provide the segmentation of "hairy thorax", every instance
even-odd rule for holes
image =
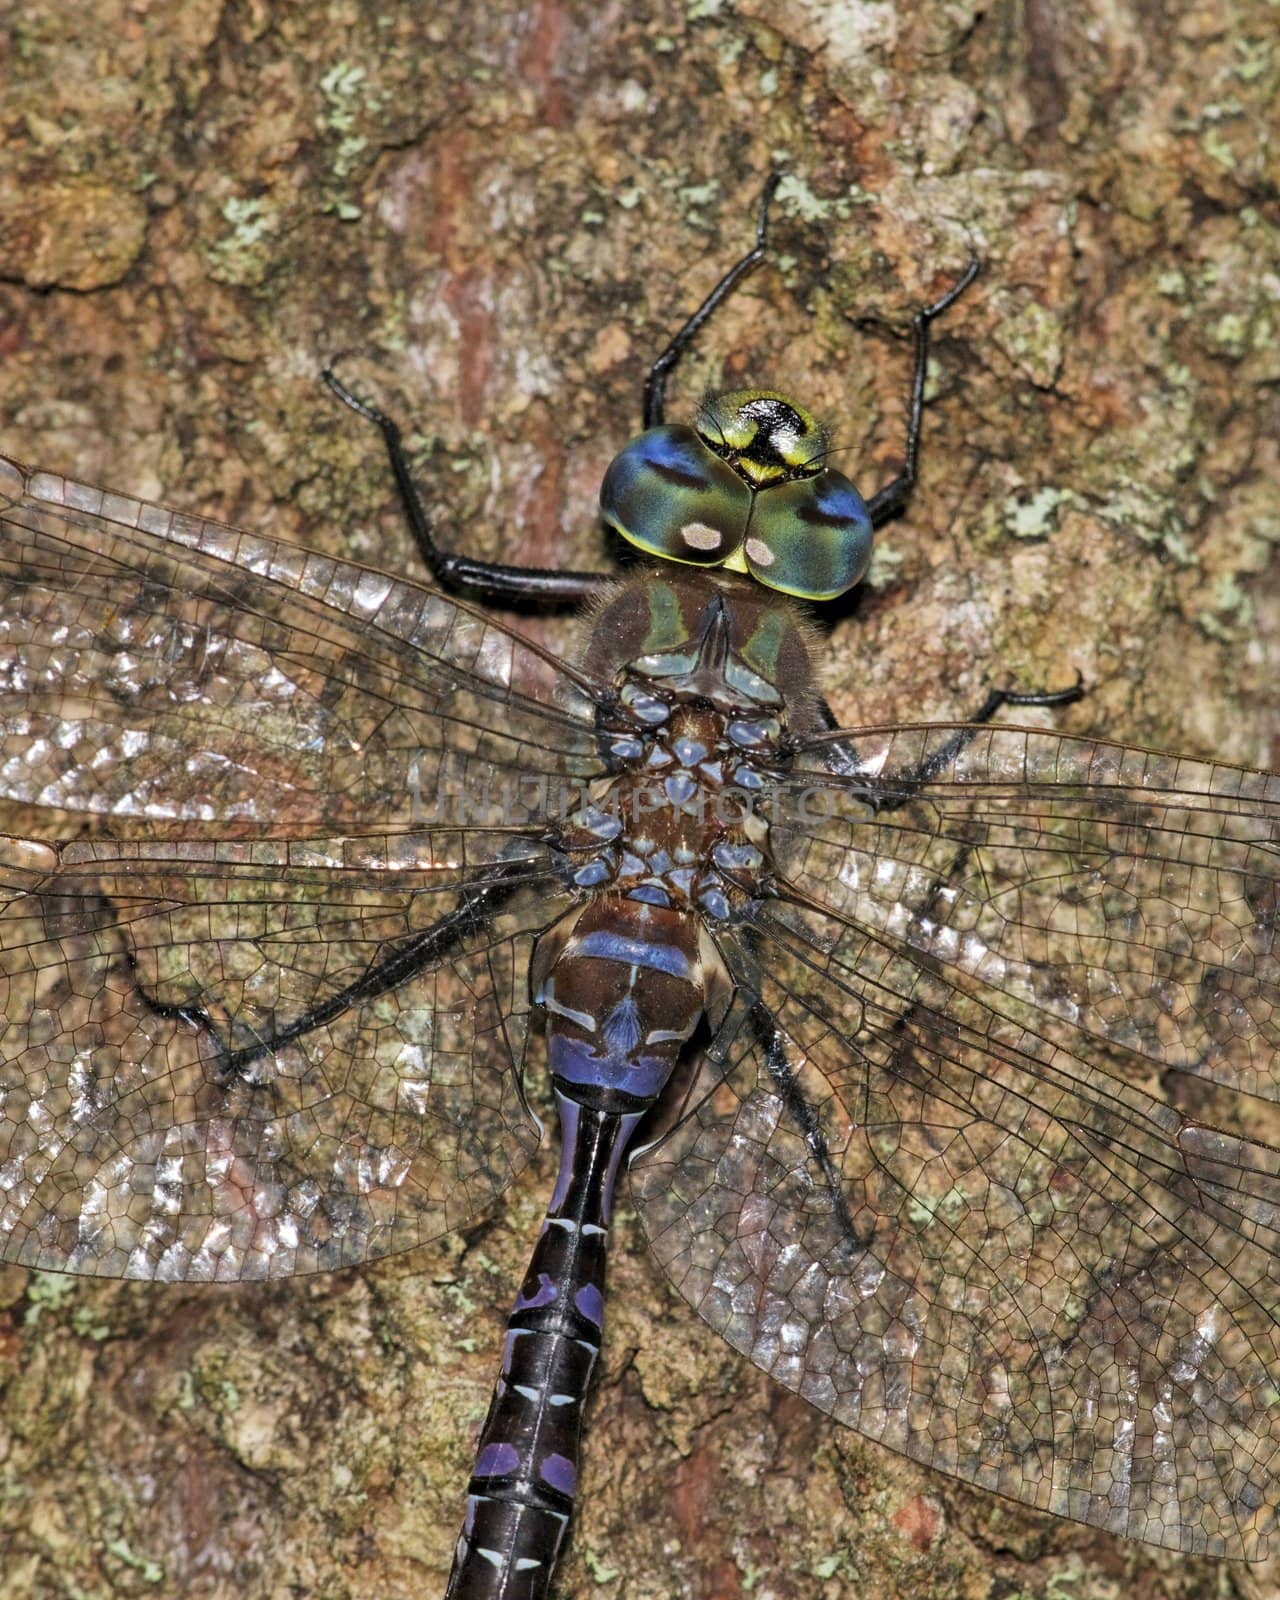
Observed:
[[[601,726],[602,747],[614,768],[565,821],[559,842],[567,876],[578,888],[724,922],[739,904],[758,895],[769,854],[767,816],[772,778],[788,764],[789,716],[811,681],[808,640],[794,609],[784,601],[751,593],[749,606],[729,605],[733,578],[690,572],[626,584],[595,618],[588,660],[613,667],[617,701]]]

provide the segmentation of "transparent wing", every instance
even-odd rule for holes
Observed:
[[[279,837],[422,822],[535,821],[561,804],[557,786],[595,774],[594,704],[579,673],[459,602],[371,571],[0,460],[0,798],[108,818],[132,818],[250,826]]]
[[[0,1258],[36,1267],[134,1278],[237,1279],[330,1269],[409,1248],[466,1220],[516,1175],[537,1143],[538,1128],[522,1101],[518,1069],[527,1026],[529,949],[560,903],[543,851],[499,841],[481,856],[458,835],[204,846],[4,841],[0,872]]]
[[[1011,727],[931,726],[865,730],[842,736],[856,749],[863,771],[846,778],[796,773],[780,802],[787,814],[777,842],[786,882],[817,907],[833,973],[854,974],[869,930],[901,941],[923,961],[980,985],[992,1009],[1027,1019],[1069,1044],[1081,1034],[1171,1068],[1269,1099],[1280,1096],[1280,777],[1100,742]],[[969,740],[946,769],[924,780],[917,776],[957,736]],[[834,739],[810,743],[801,762],[817,762]]]
[[[528,948],[561,902],[539,835],[579,781],[597,771],[591,686],[570,668],[454,600],[385,576],[0,461],[0,828],[10,832],[0,855],[0,1255],[29,1265],[133,1277],[238,1278],[323,1269],[407,1248],[466,1219],[519,1171],[537,1139],[516,1073],[526,1027]]]
[[[826,979],[819,956],[778,925],[755,980],[778,1030],[767,1042],[741,1005],[711,1051],[693,1112],[631,1168],[632,1189],[653,1248],[679,1291],[718,1332],[764,1370],[849,1426],[932,1467],[1040,1509],[1169,1548],[1256,1560],[1274,1548],[1280,1491],[1279,1158],[1275,1150],[1191,1125],[1138,1089],[994,1016],[916,965],[908,953],[868,939],[877,959],[854,990]],[[909,986],[915,998],[904,1010],[895,991]]]
[[[743,997],[709,1054],[685,1120],[632,1168],[638,1204],[655,1249],[680,1291],[737,1349],[836,1418],[925,1463],[1033,1506],[1167,1547],[1258,1560],[1275,1547],[1280,1448],[1280,1151],[1205,1122],[1154,1098],[1149,1089],[1165,1069],[1276,1097],[1278,780],[1024,729],[914,728],[848,734],[863,766],[848,778],[804,772],[774,802],[778,896],[726,947]],[[948,768],[931,762],[961,732],[969,742]],[[1249,1133],[1266,1123],[1238,1108]]]

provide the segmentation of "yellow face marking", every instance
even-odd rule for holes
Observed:
[[[750,537],[745,544],[745,553],[758,567],[767,568],[775,562],[775,555],[762,541]]]
[[[738,457],[736,463],[739,473],[757,487],[765,487],[785,478],[786,474],[783,468],[772,462],[758,462],[745,455]]]
[[[720,423],[719,433],[724,444],[736,452],[741,452],[748,449],[758,433],[758,427],[754,420],[738,415],[717,419]]]
[[[686,545],[694,549],[709,551],[718,548],[722,542],[722,534],[716,529],[704,523],[691,521],[680,529],[680,534]]]

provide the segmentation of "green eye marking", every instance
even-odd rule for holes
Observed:
[[[803,408],[772,390],[740,390],[709,398],[698,410],[695,427],[668,425],[651,428],[630,442],[609,466],[601,491],[601,510],[606,523],[639,549],[668,561],[746,573],[765,586],[798,598],[826,601],[846,591],[862,578],[870,558],[872,527],[865,503],[848,479],[826,467],[827,431]]]
[[[630,442],[612,462],[602,484],[600,500],[604,521],[635,546],[664,559],[703,566],[720,565],[741,544],[751,509],[751,491],[733,469],[712,452],[691,427],[670,425],[650,429]]]
[[[763,584],[803,599],[822,600],[836,597],[860,581],[870,560],[873,527],[864,500],[849,480],[829,469],[815,477],[793,481],[763,490],[755,498],[750,526],[742,551],[748,572]]]

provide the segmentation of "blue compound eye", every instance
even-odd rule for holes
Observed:
[[[651,428],[633,440],[614,458],[604,478],[599,499],[605,522],[636,547],[664,559],[702,566],[720,565],[741,546],[751,509],[752,493],[739,476],[704,444],[691,426],[670,425]]]
[[[834,598],[858,583],[868,566],[872,544],[872,526],[866,504],[852,483],[836,471],[826,470],[811,478],[791,481],[757,493],[742,554],[748,571],[759,583],[799,598],[818,601]]]

